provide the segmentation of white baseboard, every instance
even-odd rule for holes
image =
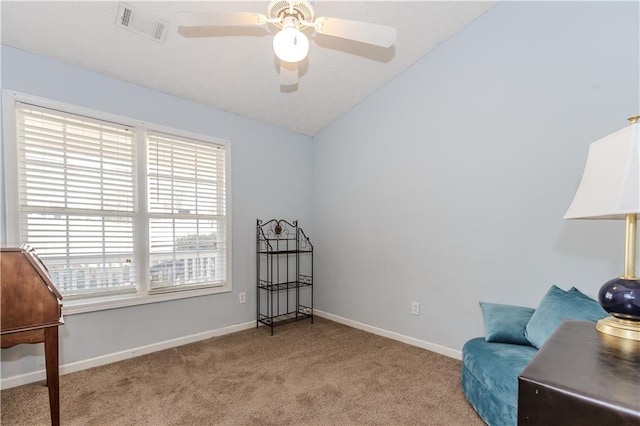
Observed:
[[[418,347],[447,356],[458,360],[462,360],[462,351],[456,350],[432,343],[383,329],[336,315],[315,309],[313,314],[348,326],[368,332],[405,343],[414,346]]]
[[[248,329],[256,326],[256,320],[221,328],[168,340],[127,350],[61,365],[60,364],[59,371],[60,375],[66,374],[112,363],[147,354],[191,343]],[[44,369],[28,373],[5,378],[0,381],[0,389],[7,389],[22,385],[45,380],[46,375]]]

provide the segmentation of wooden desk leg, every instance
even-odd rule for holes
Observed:
[[[52,426],[59,426],[60,422],[59,387],[58,333],[58,326],[53,327],[49,327],[45,329],[45,351],[46,373],[49,398],[51,421]]]

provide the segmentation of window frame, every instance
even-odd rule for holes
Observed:
[[[188,298],[206,295],[232,292],[232,242],[231,147],[230,141],[144,121],[21,93],[3,88],[2,93],[3,146],[2,161],[4,172],[2,177],[3,187],[3,222],[0,231],[0,240],[5,244],[21,244],[20,225],[18,151],[16,112],[16,103],[26,103],[67,113],[120,124],[132,127],[134,131],[136,166],[135,174],[136,178],[134,214],[134,226],[136,230],[134,244],[134,250],[138,259],[138,269],[135,293],[113,294],[80,298],[68,298],[63,301],[63,313],[67,315]],[[226,248],[225,253],[226,275],[223,285],[152,292],[148,272],[150,259],[149,236],[149,215],[147,201],[147,135],[148,131],[224,146],[225,152],[225,240]]]

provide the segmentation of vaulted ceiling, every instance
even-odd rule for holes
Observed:
[[[126,2],[129,8],[147,18],[168,23],[163,43],[116,26],[120,2],[58,2],[2,1],[2,43],[162,92],[191,100],[307,135],[314,134],[428,53],[491,7],[496,2],[428,1],[384,2],[328,1],[319,0],[312,3],[316,15],[363,21],[396,27],[398,36],[395,44],[389,49],[315,33],[311,27],[304,31],[310,39],[310,54],[300,65],[300,76],[297,86],[279,86],[279,61],[273,53],[272,38],[278,30],[270,24],[262,27],[222,27],[201,38],[186,38],[176,31],[175,12],[182,11],[230,12],[237,11],[266,13],[269,1]]]

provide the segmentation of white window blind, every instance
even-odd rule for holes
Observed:
[[[224,284],[226,277],[227,218],[226,217],[225,146],[148,131],[147,136],[147,178],[149,225],[150,285],[152,292]]]
[[[16,103],[20,219],[22,239],[34,247],[47,266],[56,285],[66,295],[135,291],[134,223],[135,199],[135,152],[133,132],[125,126],[75,115],[22,103]]]

